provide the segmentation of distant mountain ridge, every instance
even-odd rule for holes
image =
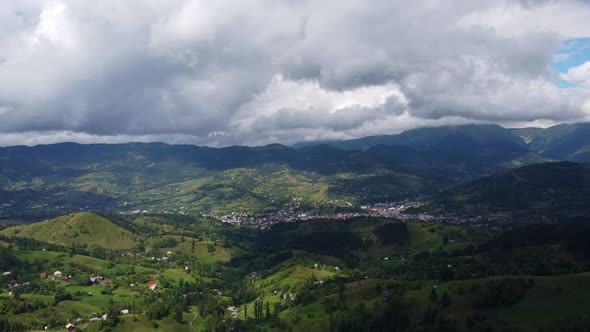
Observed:
[[[559,160],[568,160],[582,162],[590,162],[590,123],[577,123],[573,124],[563,124],[544,129],[534,128],[512,129],[511,131],[525,139],[532,150],[548,158]]]
[[[408,130],[396,135],[388,135],[370,136],[357,139],[336,141],[322,141],[317,143],[311,142],[303,142],[292,145],[295,149],[320,144],[327,144],[343,150],[365,150],[377,145],[396,145],[407,146],[419,149],[429,149],[441,147],[447,148],[447,143],[458,144],[469,144],[483,146],[487,146],[500,143],[512,146],[526,146],[521,138],[502,127],[498,125],[462,125],[458,126],[426,127]]]
[[[489,148],[493,147],[514,150],[522,148],[548,159],[557,160],[566,160],[584,162],[590,162],[590,123],[575,123],[573,124],[562,124],[547,128],[504,128],[498,125],[472,125],[446,126],[408,130],[396,135],[388,135],[372,136],[349,140],[309,142],[296,143],[291,147],[299,149],[320,144],[326,144],[344,150],[367,150],[377,145],[400,145],[425,150],[448,150],[452,148],[459,150],[465,147]]]
[[[309,206],[320,206],[329,202],[350,202],[360,204],[430,196],[468,181],[523,166],[554,160],[569,160],[584,161],[587,156],[585,141],[589,126],[580,124],[542,129],[506,129],[497,125],[474,125],[416,129],[397,135],[379,136],[335,143],[293,147],[276,144],[258,147],[236,146],[217,148],[157,143],[89,144],[64,143],[29,147],[19,146],[0,148],[0,219],[15,218],[43,218],[73,211],[94,211],[98,212],[133,211],[204,213],[256,212],[279,208],[296,201]]]

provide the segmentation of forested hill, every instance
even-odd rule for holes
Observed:
[[[590,212],[590,165],[570,162],[552,162],[547,163],[531,165],[476,180],[449,190],[443,193],[432,202],[432,206],[442,207],[447,211],[468,214],[499,213],[519,213],[523,215],[538,217],[547,217],[572,218],[588,216]]]

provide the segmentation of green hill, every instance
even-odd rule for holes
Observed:
[[[300,149],[306,147],[324,144],[329,145],[344,150],[366,150],[377,145],[387,145],[406,146],[418,149],[441,148],[446,150],[464,148],[472,148],[476,147],[481,148],[497,148],[502,147],[506,149],[520,151],[527,150],[527,147],[518,136],[509,130],[497,125],[463,125],[457,126],[428,127],[408,130],[396,135],[388,135],[370,136],[357,139],[336,141],[306,142],[297,143],[292,147]]]
[[[454,184],[458,182],[533,163],[543,162],[547,160],[533,151],[523,141],[521,137],[498,125],[463,125],[409,130],[397,135],[387,135],[366,137],[352,140],[321,142],[332,147],[347,151],[360,150],[370,155],[375,160],[391,165],[399,170],[439,181],[446,184]],[[310,142],[295,144],[295,148],[307,149],[315,144]]]
[[[590,165],[570,162],[555,162],[549,163],[530,165],[504,173],[491,176],[476,180],[449,190],[443,193],[433,201],[433,206],[443,206],[446,211],[471,214],[483,214],[491,212],[523,213],[529,216],[564,217],[575,217],[587,215],[590,211]]]
[[[590,162],[590,123],[576,123],[574,124],[563,124],[544,129],[538,128],[531,128],[513,129],[512,132],[522,137],[535,152],[539,153],[548,158],[559,160],[568,160],[582,162]]]
[[[28,225],[11,227],[1,231],[0,234],[7,236],[14,236],[28,238],[53,244],[68,246],[77,245],[84,245],[114,249],[129,249],[136,246],[134,235],[126,229],[116,225],[108,220],[95,214],[89,213],[75,213],[49,220]]]

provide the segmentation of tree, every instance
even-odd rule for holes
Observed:
[[[430,295],[430,299],[432,302],[436,302],[437,300],[438,295],[437,294],[436,288],[432,288]]]
[[[107,318],[104,322],[104,326],[106,326],[108,331],[109,330],[110,330],[116,326],[119,322],[120,321],[118,315],[119,311],[117,306],[113,304],[110,304],[107,313]]]
[[[451,303],[448,293],[445,291],[442,298],[441,303],[443,307],[448,307]]]
[[[62,301],[72,300],[72,296],[70,293],[66,292],[64,288],[62,287],[57,287],[54,296],[54,304],[56,304]]]
[[[175,318],[176,322],[181,323],[183,322],[183,310],[182,306],[178,305],[176,308],[175,313]]]

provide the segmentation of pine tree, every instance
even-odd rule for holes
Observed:
[[[432,288],[430,295],[430,299],[432,302],[436,302],[437,300],[437,296],[438,298],[436,288]]]
[[[445,291],[442,298],[441,303],[443,307],[448,307],[451,303],[448,293]]]

